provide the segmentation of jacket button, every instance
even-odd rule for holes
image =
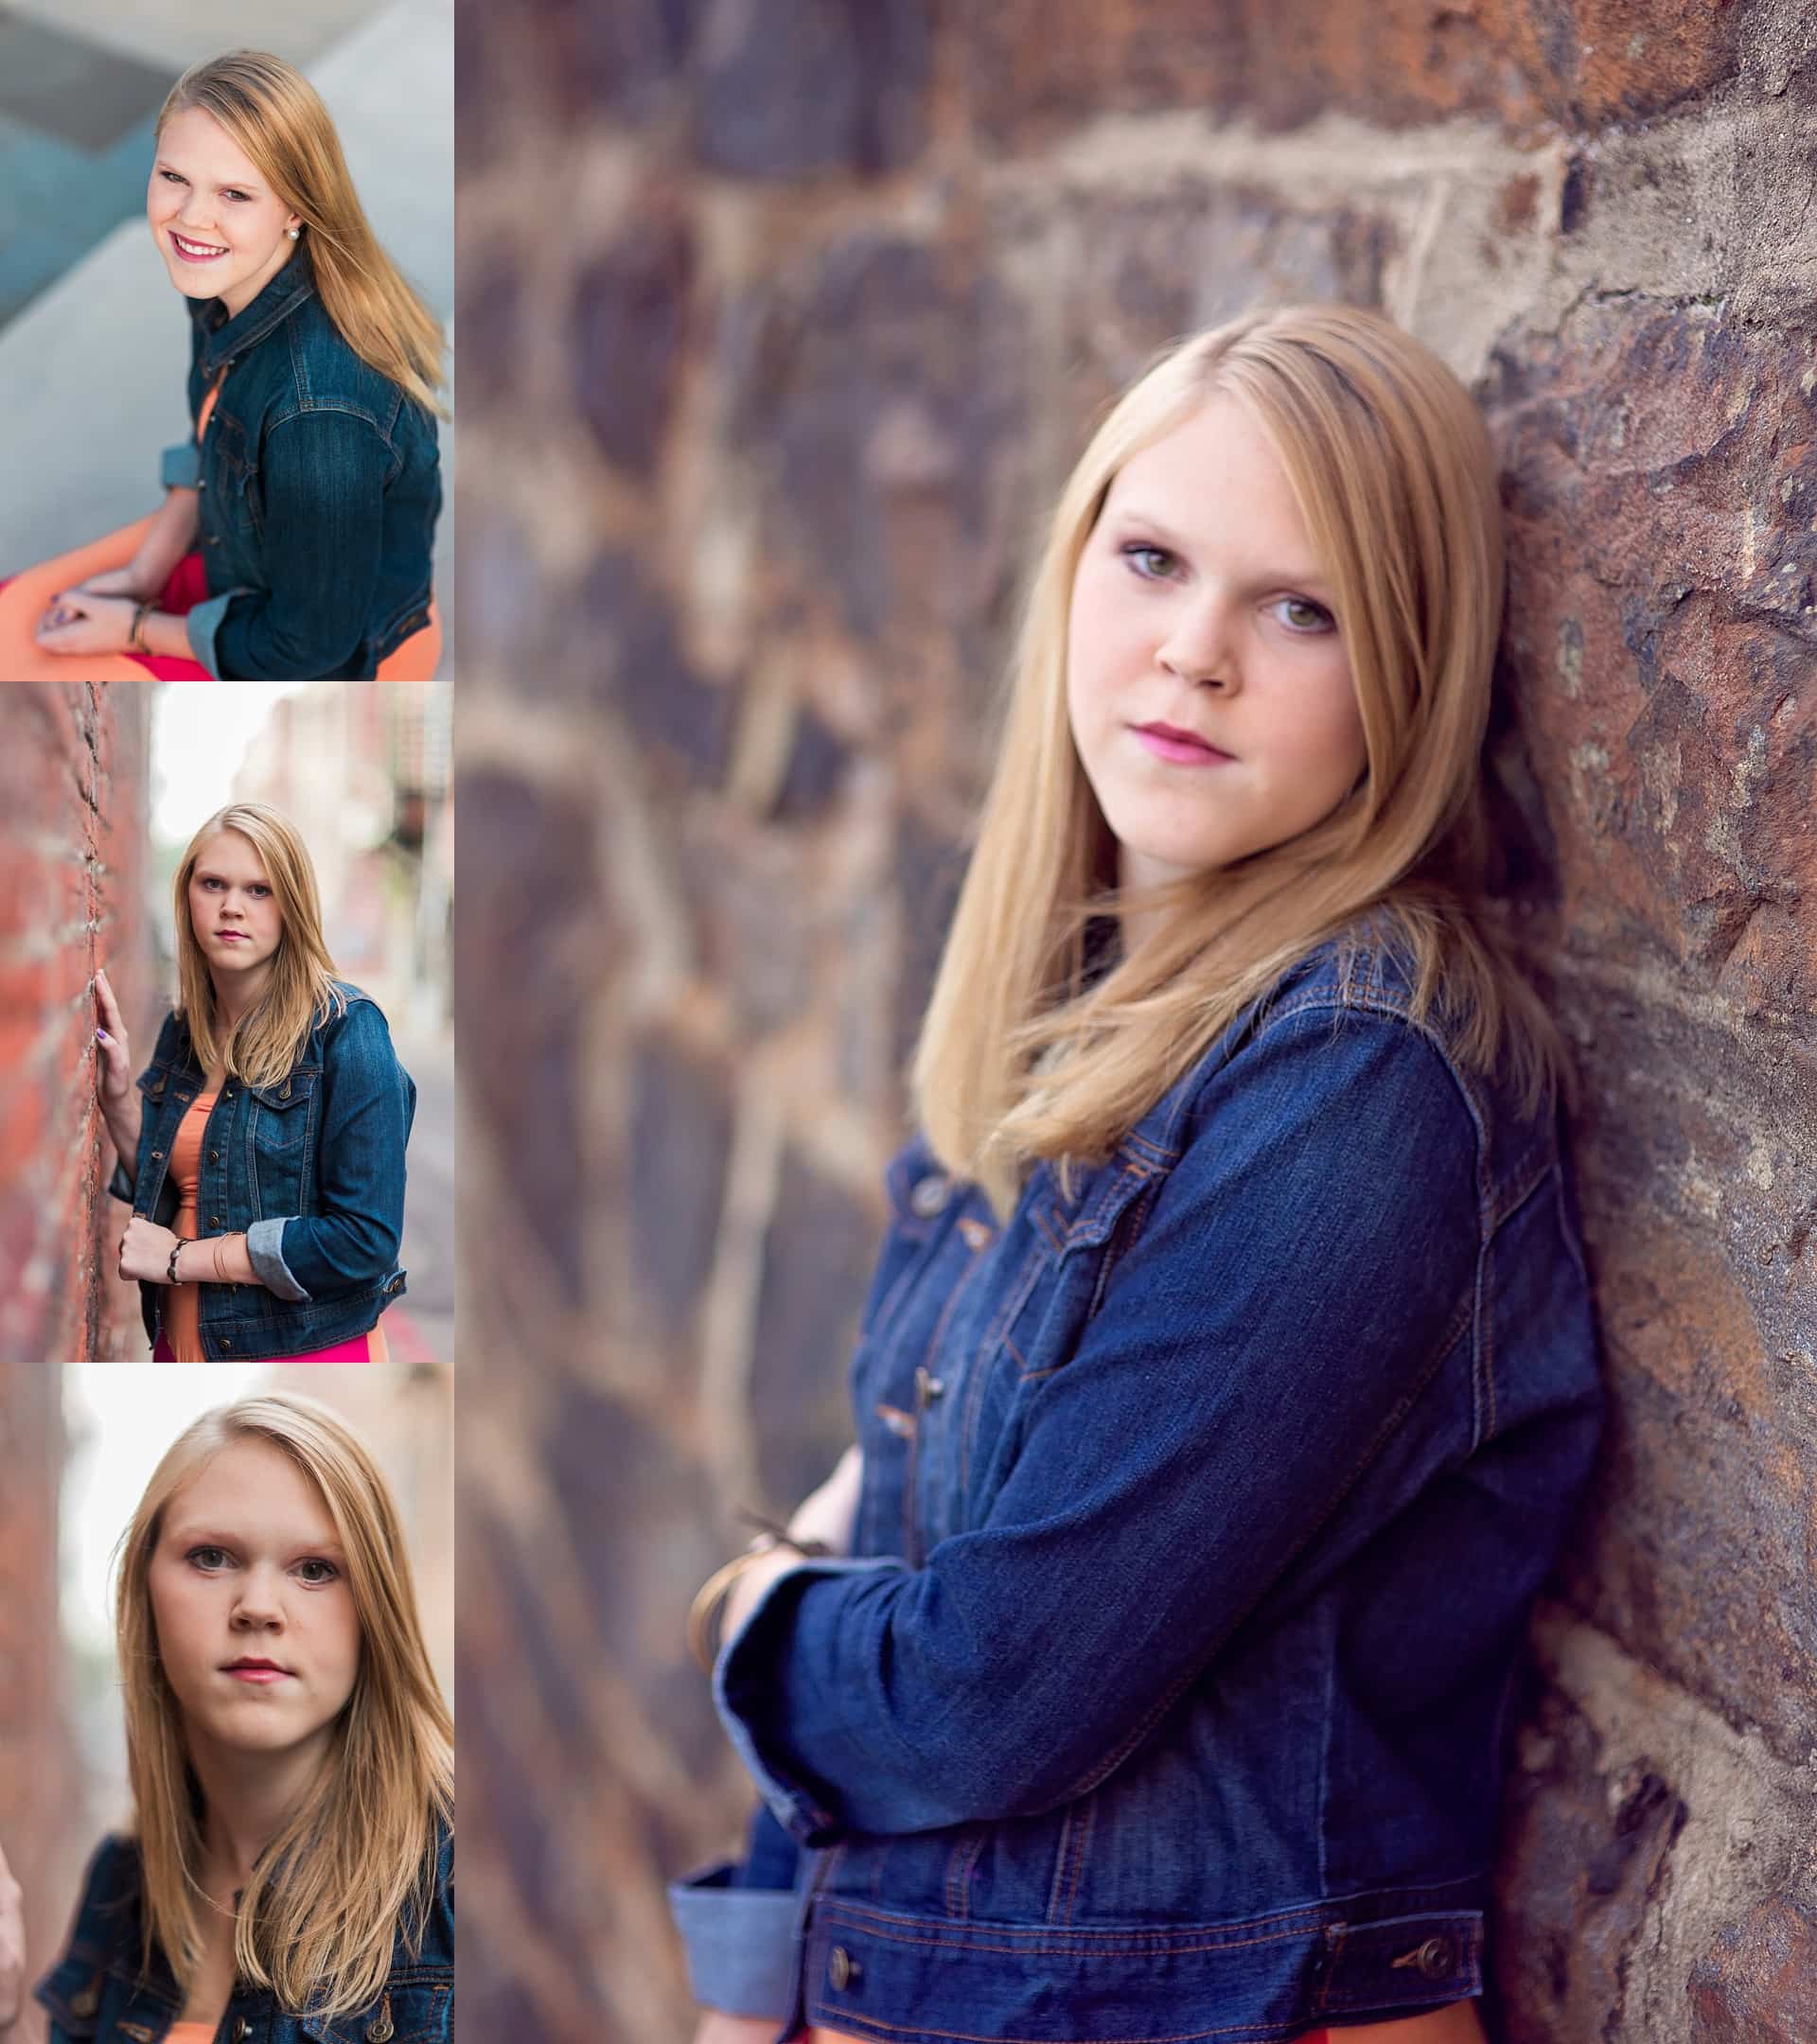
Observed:
[[[159,1150],[154,1149],[150,1154],[151,1160],[156,1161],[162,1160],[163,1156],[163,1153]]]
[[[383,1999],[379,2012],[367,2026],[363,2034],[368,2044],[388,2044],[395,2035],[395,2028],[390,2015],[388,1994]]]
[[[951,1194],[951,1182],[944,1174],[931,1173],[917,1181],[910,1193],[909,1202],[911,1209],[919,1218],[929,1219],[939,1214],[947,1204]]]
[[[91,1982],[70,1997],[70,2006],[72,2013],[79,2018],[86,2018],[95,2015],[99,2008],[100,1995],[98,1984]]]
[[[235,2022],[231,2035],[234,2044],[244,2044],[251,2035],[251,2025],[245,2018],[238,2018]]]
[[[209,1218],[209,1225],[213,1227],[219,1227],[221,1225],[221,1217],[217,1215],[211,1215]]]
[[[835,1946],[829,1954],[828,1966],[828,1979],[835,1991],[843,1992],[859,1977],[861,1968],[843,1947]]]
[[[214,1162],[219,1161],[220,1154],[218,1151],[212,1150],[208,1153],[209,1161]]]
[[[191,1099],[191,1094],[187,1092],[179,1092],[176,1097],[179,1103],[187,1103]]]
[[[1421,1975],[1429,1980],[1437,1981],[1449,1977],[1454,1970],[1455,1955],[1453,1941],[1447,1937],[1440,1936],[1425,1940],[1415,1955],[1415,1964]]]
[[[221,1346],[224,1350],[230,1350],[233,1345],[231,1339],[222,1339]]]

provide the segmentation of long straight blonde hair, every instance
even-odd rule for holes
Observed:
[[[1033,1159],[1098,1161],[1232,1023],[1314,949],[1368,917],[1406,952],[1416,983],[1416,1019],[1442,1000],[1460,1018],[1459,1055],[1487,1070],[1505,1050],[1529,1110],[1569,1079],[1561,1035],[1481,913],[1489,849],[1480,768],[1503,599],[1503,550],[1495,465],[1482,415],[1455,376],[1424,346],[1380,315],[1340,306],[1252,311],[1180,343],[1159,357],[1106,414],[1062,490],[1026,601],[994,775],[911,1067],[914,1112],[947,1169],[979,1181],[1005,1212]],[[1067,626],[1074,573],[1116,474],[1130,458],[1180,425],[1215,395],[1235,397],[1264,431],[1283,467],[1334,601],[1366,736],[1367,772],[1334,812],[1295,838],[1217,871],[1118,898],[1114,841],[1075,752],[1067,708]],[[1086,924],[1130,906],[1165,909],[1151,935],[1095,980],[1086,964]]]
[[[239,801],[216,811],[194,834],[177,869],[173,889],[179,990],[177,1012],[186,1021],[198,1061],[206,1074],[218,1066],[254,1086],[271,1085],[290,1073],[313,1024],[345,1009],[346,997],[334,983],[334,967],[322,932],[320,900],[312,864],[294,825],[276,809],[260,802]],[[266,994],[231,1030],[217,1013],[211,973],[189,914],[188,890],[203,846],[223,829],[246,837],[260,855],[282,921]]]
[[[158,135],[174,114],[193,108],[211,115],[270,184],[275,196],[304,221],[301,249],[308,252],[323,308],[354,352],[426,411],[450,415],[436,395],[445,381],[443,327],[378,242],[360,203],[333,122],[314,87],[291,62],[267,52],[240,48],[193,65],[180,78],[157,117]]]
[[[344,2014],[369,2005],[383,1989],[400,1929],[408,1948],[418,1949],[433,1890],[439,1829],[452,1826],[452,1727],[423,1639],[398,1514],[386,1481],[365,1448],[331,1409],[302,1396],[268,1393],[205,1412],[165,1453],[122,1539],[115,1630],[123,1682],[130,1774],[144,1876],[145,1961],[158,1947],[185,1989],[200,1966],[203,1948],[203,1839],[198,1782],[189,1764],[180,1706],[160,1663],[148,1577],[170,1503],[223,1448],[246,1438],[286,1453],[315,1484],[336,1526],[361,1630],[360,1665],[352,1694],[334,1725],[330,1754],[311,1791],[262,1853],[238,1902],[234,1957],[239,1978],[273,1993],[287,2010]]]

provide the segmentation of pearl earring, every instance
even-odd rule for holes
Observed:
[[[293,228],[288,231],[289,238],[294,242],[300,238],[300,228]]]

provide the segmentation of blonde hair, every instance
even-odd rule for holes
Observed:
[[[319,897],[312,864],[294,825],[277,810],[262,802],[239,802],[218,810],[195,832],[178,867],[173,888],[179,989],[177,1013],[186,1020],[196,1055],[205,1074],[220,1066],[256,1087],[273,1084],[290,1072],[314,1023],[345,1011],[347,997],[333,984],[334,966],[322,933]],[[265,996],[230,1030],[224,1031],[216,1012],[212,977],[189,912],[188,888],[203,847],[218,833],[230,830],[247,838],[258,852],[281,917],[281,930]]]
[[[1415,983],[1414,1017],[1422,1021],[1441,999],[1457,1013],[1464,1062],[1487,1070],[1505,1048],[1529,1112],[1570,1078],[1561,1033],[1480,915],[1490,845],[1479,768],[1502,608],[1503,555],[1495,463],[1481,414],[1455,377],[1427,348],[1381,316],[1349,307],[1314,306],[1247,313],[1165,351],[1108,412],[1062,490],[1025,604],[997,760],[911,1068],[914,1111],[946,1168],[979,1181],[1004,1212],[1034,1158],[1099,1160],[1225,1031],[1314,949],[1374,914],[1378,935],[1403,945]],[[1367,773],[1331,815],[1295,838],[1208,873],[1118,897],[1114,842],[1071,742],[1066,679],[1069,606],[1076,568],[1119,469],[1216,396],[1240,401],[1274,445],[1334,598],[1366,738]],[[1094,983],[1086,967],[1086,923],[1137,903],[1168,911],[1149,937]]]
[[[334,124],[315,89],[294,65],[268,52],[240,48],[193,65],[177,81],[157,118],[158,135],[175,113],[196,108],[213,116],[268,182],[289,210],[300,216],[319,297],[330,320],[357,355],[426,411],[450,415],[435,395],[444,383],[444,328],[379,244],[357,196]]]
[[[418,1950],[434,1883],[439,1826],[452,1827],[452,1726],[424,1644],[396,1504],[377,1464],[344,1422],[328,1408],[301,1395],[266,1394],[210,1410],[186,1428],[161,1459],[121,1543],[115,1627],[124,1690],[130,1775],[144,1877],[146,1962],[156,1945],[185,1989],[201,1965],[206,1899],[200,1885],[203,1847],[199,1788],[188,1762],[180,1707],[159,1660],[148,1572],[172,1499],[225,1447],[251,1438],[282,1451],[315,1483],[334,1522],[361,1629],[360,1668],[349,1700],[334,1725],[330,1757],[308,1796],[264,1850],[238,1901],[234,1957],[239,1977],[274,1994],[287,2010],[344,2014],[369,2004],[383,1990],[400,1928],[411,1951]]]

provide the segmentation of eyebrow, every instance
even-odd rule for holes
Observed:
[[[246,1544],[243,1535],[228,1532],[205,1523],[198,1525],[182,1525],[171,1528],[168,1536],[174,1545],[218,1545],[236,1549]],[[322,1540],[300,1539],[278,1543],[292,1550],[331,1557],[344,1560],[344,1552],[338,1541],[331,1537]]]
[[[262,195],[262,188],[245,180],[228,179],[217,185],[216,189],[234,189],[252,195]],[[189,172],[163,156],[159,156],[154,163],[154,168],[172,170],[186,180],[193,182]]]
[[[1137,507],[1119,507],[1108,515],[1110,523],[1135,525],[1151,534],[1170,551],[1188,555],[1192,550],[1163,522]],[[1255,578],[1258,586],[1278,584],[1316,590],[1328,595],[1332,592],[1331,584],[1323,575],[1312,571],[1266,571]]]
[[[231,876],[223,873],[218,870],[199,867],[195,869],[193,877],[200,879],[204,878],[215,878],[232,883]],[[270,881],[261,874],[245,881],[244,885],[271,886]]]

